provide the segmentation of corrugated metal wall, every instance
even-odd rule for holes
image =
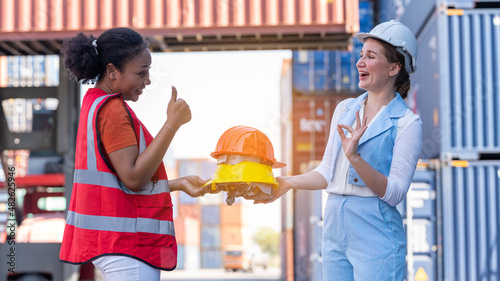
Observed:
[[[412,77],[412,93],[410,101],[416,103],[424,125],[423,135],[424,147],[422,158],[429,159],[438,157],[447,158],[474,159],[498,157],[500,150],[500,99],[498,95],[500,88],[500,9],[480,9],[460,10],[437,10],[424,27],[418,37],[419,49],[418,70]]]
[[[432,169],[428,169],[428,164],[423,167],[419,167],[415,173],[412,183],[406,197],[401,203],[396,206],[398,210],[402,215],[407,239],[407,255],[406,280],[425,280],[434,281],[438,280],[440,270],[438,264],[438,251],[443,250],[438,246],[437,223],[438,214],[437,209],[437,193],[436,170]]]
[[[316,25],[343,25],[347,23],[347,30],[357,30],[357,1],[345,1],[305,0],[294,1],[282,0],[135,0],[68,0],[64,1],[56,0],[0,0],[1,15],[0,26],[0,32],[39,32],[85,30],[101,30],[119,26],[130,26],[140,29],[171,28],[184,28],[195,27],[204,28],[245,26]],[[205,33],[201,29],[191,33]]]
[[[359,31],[358,8],[358,0],[190,0],[37,0],[0,0],[0,55],[22,55],[57,54],[64,39],[72,36],[80,30],[97,36],[104,30],[119,26],[132,27],[141,33],[150,43],[150,49],[155,52],[176,51],[207,51],[281,49],[348,49],[351,35]]]
[[[497,280],[500,276],[500,174],[500,161],[483,161],[468,162],[468,166],[452,165],[443,167],[442,203],[443,207],[443,224],[444,280],[464,281],[477,280]]]
[[[478,9],[476,10],[463,10],[463,14],[444,16],[440,16],[438,21],[441,26],[438,42],[443,57],[440,76],[443,78],[441,102],[441,125],[444,140],[442,152],[458,155],[465,154],[463,158],[472,157],[477,153],[499,153],[500,149],[500,98],[498,97],[500,76],[500,9],[487,10]]]
[[[292,146],[293,152],[292,173],[296,175],[308,172],[318,165],[323,156],[329,136],[331,120],[334,111],[339,102],[351,96],[347,95],[309,95],[299,97],[297,96],[293,97],[292,117],[292,125],[293,135]]]
[[[498,7],[500,2],[464,0],[460,1],[428,0],[421,8],[427,9],[429,3],[435,4],[435,9],[419,21],[410,15],[400,17],[403,23],[408,24],[418,36],[419,57],[417,63],[418,70],[412,77],[412,89],[409,100],[412,106],[423,119],[423,159],[434,159],[441,168],[436,174],[437,190],[437,258],[436,263],[437,275],[429,276],[430,280],[500,280],[500,207],[500,112],[500,100],[498,96],[500,77],[500,10],[483,7]],[[403,9],[408,2],[398,3]],[[413,13],[418,8],[406,10]]]

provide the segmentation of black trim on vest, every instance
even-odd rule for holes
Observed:
[[[136,135],[136,140],[137,138],[140,142],[140,137],[137,136],[137,133],[134,126],[134,121],[130,112],[127,107],[123,98],[122,94],[118,94],[121,96],[122,100],[124,103],[125,110],[126,110],[129,116],[134,130],[133,130]],[[138,149],[140,152],[140,143],[138,143]]]
[[[79,265],[88,263],[93,261],[101,257],[108,256],[123,256],[135,259],[144,263],[153,268],[166,271],[172,271],[176,269],[177,265],[177,262],[175,267],[171,268],[163,268],[155,266],[148,262],[142,259],[132,255],[119,253],[106,253],[94,257],[86,261],[82,262],[72,262],[60,259],[59,258],[60,262],[62,262],[75,265]]]

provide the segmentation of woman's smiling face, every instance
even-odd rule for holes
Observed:
[[[142,94],[145,87],[151,83],[149,76],[149,71],[151,64],[152,60],[151,55],[148,49],[144,48],[141,53],[125,65],[123,72],[116,72],[116,80],[114,84],[116,85],[116,93],[122,93],[125,100],[136,101],[138,100],[140,95]]]
[[[392,71],[395,64],[389,62],[386,56],[384,48],[381,43],[374,39],[368,39],[363,46],[360,57],[356,64],[359,74],[359,87],[368,91],[379,91],[386,88],[391,85],[391,77],[394,76],[393,71]]]

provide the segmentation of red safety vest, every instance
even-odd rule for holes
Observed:
[[[84,98],[80,116],[76,147],[74,180],[72,193],[60,255],[61,261],[77,264],[85,263],[104,255],[117,255],[128,256],[142,261],[153,267],[164,270],[174,270],[177,262],[177,247],[174,230],[172,205],[167,176],[163,163],[159,166],[154,178],[138,192],[134,192],[125,187],[116,174],[107,164],[99,145],[99,137],[96,126],[98,113],[103,104],[111,97],[122,96],[118,94],[110,95],[99,89],[89,89]],[[139,153],[143,152],[153,138],[131,109],[127,106],[129,113],[131,117],[139,146]]]

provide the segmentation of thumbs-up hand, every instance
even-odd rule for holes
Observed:
[[[175,131],[182,125],[190,121],[191,119],[191,112],[188,104],[182,99],[177,97],[177,92],[176,88],[172,85],[172,94],[171,99],[168,104],[167,111],[167,122]]]

